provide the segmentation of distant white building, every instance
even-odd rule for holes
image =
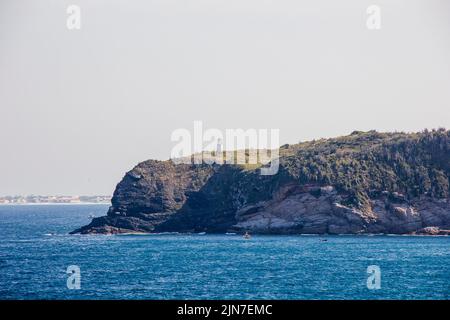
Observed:
[[[217,147],[216,150],[216,154],[220,154],[222,151],[223,150],[222,145],[222,139],[218,139]]]

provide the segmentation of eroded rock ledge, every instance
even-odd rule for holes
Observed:
[[[448,230],[440,228],[448,228],[450,215],[450,202],[446,199],[417,198],[411,201],[394,200],[392,196],[388,193],[376,199],[370,199],[370,206],[363,209],[353,208],[342,204],[343,197],[331,186],[304,186],[300,188],[292,186],[282,188],[278,195],[269,201],[245,207],[236,212],[237,223],[232,227],[237,230],[250,230],[260,233],[292,233],[315,234],[358,234],[362,233],[379,234],[448,234]],[[297,192],[292,192],[292,189],[297,189]]]

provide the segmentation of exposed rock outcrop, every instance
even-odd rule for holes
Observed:
[[[368,233],[374,233],[405,234],[409,233],[434,234],[440,234],[440,229],[436,226],[447,227],[450,223],[450,202],[446,199],[438,200],[426,197],[400,203],[391,202],[388,196],[383,196],[377,199],[370,199],[370,206],[363,209],[352,208],[342,204],[342,196],[331,186],[314,186],[302,187],[300,191],[296,186],[286,187],[281,192],[286,193],[290,190],[297,188],[297,192],[291,192],[286,196],[277,196],[272,200],[243,208],[236,213],[237,222],[233,227],[237,230],[250,230],[261,233],[347,234]],[[435,226],[430,229],[424,228],[424,226]]]

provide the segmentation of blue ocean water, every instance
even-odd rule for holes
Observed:
[[[84,236],[67,234],[72,230],[91,221],[89,215],[101,216],[105,214],[107,205],[8,205],[0,207],[0,299],[450,299],[450,237],[370,236],[254,236],[248,241],[237,235],[128,235],[116,236],[94,235]],[[66,269],[70,265],[78,265],[81,271],[81,288],[77,290],[68,290]],[[381,289],[369,290],[367,286],[367,269],[368,265],[379,265],[381,272]]]

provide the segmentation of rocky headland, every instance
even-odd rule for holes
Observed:
[[[276,175],[260,175],[261,165],[207,164],[177,164],[171,160],[163,161],[150,160],[142,162],[126,174],[117,186],[112,199],[112,204],[106,216],[94,218],[90,224],[76,230],[71,233],[93,234],[184,232],[206,232],[210,233],[245,232],[268,234],[401,234],[450,235],[450,131],[441,129],[408,134],[402,133],[354,132],[350,135],[331,139],[324,139],[282,146],[279,151],[279,169]]]

